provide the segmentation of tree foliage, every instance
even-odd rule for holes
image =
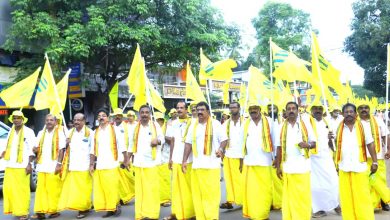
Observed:
[[[26,51],[33,55],[20,61],[19,66],[26,71],[21,72],[25,74],[43,63],[43,54],[47,52],[57,72],[73,62],[84,62],[86,72],[100,74],[102,78],[106,80],[110,88],[117,79],[124,79],[127,75],[137,43],[140,45],[147,67],[152,68],[162,65],[180,68],[183,62],[188,59],[196,63],[199,58],[199,48],[202,47],[208,54],[215,55],[222,50],[227,50],[238,40],[239,36],[235,27],[225,24],[219,11],[211,6],[209,0],[91,0],[87,1],[73,0],[10,0],[15,10],[11,13],[13,24],[4,47],[9,50]]]
[[[345,40],[345,50],[354,57],[356,61],[364,70],[364,87],[375,92],[376,95],[381,96],[385,96],[386,84],[386,43],[390,42],[390,0],[358,0],[353,5],[354,17],[351,24],[352,34]]]
[[[252,21],[257,33],[256,37],[259,42],[249,56],[246,62],[246,66],[253,65],[258,66],[263,69],[267,75],[269,72],[270,49],[269,42],[270,37],[272,37],[272,41],[284,49],[289,50],[289,48],[302,59],[308,60],[310,57],[310,34],[311,26],[309,14],[301,10],[292,8],[290,4],[268,1],[259,12],[257,17]]]

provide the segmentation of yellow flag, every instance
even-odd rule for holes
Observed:
[[[59,98],[59,103],[58,102],[52,103],[55,104],[50,107],[50,112],[55,115],[59,115],[64,109],[66,104],[66,101],[68,93],[68,83],[69,75],[71,72],[71,70],[69,69],[61,80],[61,81],[57,83],[57,86],[56,86]],[[61,106],[59,106],[60,103]]]
[[[192,73],[189,63],[189,61],[187,61],[187,66],[186,86],[186,98],[191,99],[196,102],[200,102],[202,101],[206,102],[205,96],[204,95],[200,87]]]
[[[148,79],[150,95],[151,99],[152,106],[157,109],[161,112],[166,112],[166,109],[164,105],[164,102],[159,93],[150,82],[149,79]]]
[[[135,53],[131,67],[128,74],[127,83],[129,88],[129,92],[135,95],[136,92],[141,90],[143,90],[137,87],[142,86],[140,83],[143,79],[142,78],[145,73],[145,66],[142,56],[141,58],[140,46],[137,44],[136,52]]]
[[[40,110],[48,108],[49,108],[57,103],[56,99],[55,88],[56,87],[52,72],[51,65],[50,67],[49,59],[46,57],[45,65],[44,66],[42,75],[38,84],[38,86],[36,94],[34,103],[34,107],[36,110]]]
[[[246,101],[247,88],[245,84],[246,83],[241,83],[240,90],[240,96],[239,101],[241,108],[242,108],[246,109],[246,103],[247,99]]]
[[[337,94],[342,93],[343,88],[342,84],[340,80],[340,75],[341,75],[340,71],[334,68],[329,61],[326,60],[322,54],[319,46],[318,41],[314,33],[312,31],[312,71],[314,79],[321,81],[321,79],[324,86],[328,86],[332,88],[336,91]]]
[[[119,88],[119,82],[117,81],[112,88],[109,94],[109,97],[112,109],[114,109],[118,108],[118,104]]]
[[[251,103],[256,103],[262,105],[267,104],[267,99],[265,98],[269,97],[269,95],[270,91],[264,86],[264,83],[267,79],[263,73],[257,68],[251,65],[249,68],[250,77],[248,83],[248,102]]]
[[[0,93],[0,96],[3,100],[8,108],[17,108],[27,106],[29,105],[31,99],[35,89],[39,73],[41,69],[40,66],[34,73],[10,87],[4,90]]]
[[[200,82],[203,86],[204,85],[206,81],[204,80],[208,79],[219,80],[225,80],[230,81],[233,75],[232,69],[236,67],[237,67],[237,62],[232,59],[227,59],[223,60],[213,63],[203,54],[202,47],[200,50],[200,72],[199,74]]]
[[[136,77],[136,79],[137,81],[132,83],[135,85],[137,85],[133,87],[137,89],[131,92],[135,95],[135,99],[133,108],[137,111],[138,111],[141,106],[147,103],[146,83],[148,82],[147,80],[145,71],[141,72],[143,73],[139,72]],[[142,58],[141,59],[141,63],[140,65],[144,66],[144,62]]]
[[[223,86],[223,104],[229,104],[229,88],[230,84],[229,82],[225,82]]]

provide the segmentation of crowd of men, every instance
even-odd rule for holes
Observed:
[[[322,217],[333,211],[341,215],[343,219],[369,220],[374,218],[374,209],[389,211],[390,191],[387,186],[385,159],[390,159],[390,138],[388,128],[382,119],[373,115],[368,102],[357,105],[347,103],[340,109],[334,109],[329,117],[324,115],[324,106],[318,102],[309,107],[310,113],[300,112],[298,103],[288,102],[281,117],[276,106],[269,104],[266,110],[256,103],[248,103],[248,117],[244,117],[239,102],[233,102],[229,104],[230,115],[224,118],[223,124],[213,118],[208,103],[202,102],[188,106],[184,101],[179,101],[169,114],[170,119],[166,120],[164,114],[154,111],[146,104],[139,108],[139,121],[134,111],[128,111],[126,121],[122,109],[115,109],[111,116],[105,108],[96,112],[99,124],[94,131],[86,126],[85,116],[80,113],[74,115],[72,129],[63,127],[56,116],[48,114],[45,119],[45,126],[36,137],[32,130],[24,125],[28,121],[21,111],[14,111],[10,117],[13,125],[9,133],[5,150],[0,156],[6,160],[4,187],[4,213],[14,215],[21,220],[55,218],[64,210],[77,211],[76,219],[85,218],[91,211],[104,212],[103,218],[121,215],[121,206],[135,199],[135,219],[159,219],[161,206],[171,206],[171,215],[164,220],[181,219],[213,220],[219,218],[220,209],[229,209],[242,206],[242,217],[252,219],[269,219],[271,209],[281,210],[284,220],[305,220]],[[30,174],[35,164],[38,176],[33,215],[29,217],[30,197]],[[226,186],[226,201],[221,202],[221,165]]]

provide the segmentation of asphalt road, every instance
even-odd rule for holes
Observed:
[[[220,211],[220,219],[225,220],[235,220],[244,219],[242,216],[242,211],[240,208],[236,208],[228,211]],[[121,216],[113,218],[119,220],[125,220],[134,219],[134,202],[132,202],[128,205],[122,207],[122,212]],[[56,218],[61,220],[70,219],[75,219],[77,212],[65,211],[62,212],[60,217]],[[390,212],[384,212],[380,211],[375,213],[375,220],[390,220]],[[342,220],[341,216],[339,216],[334,212],[329,212],[326,217],[320,218],[323,220]],[[15,219],[11,216],[7,216],[2,214],[3,206],[2,195],[0,198],[0,211],[1,209],[0,218],[2,220],[12,220]],[[161,219],[166,216],[170,215],[170,208],[161,207],[160,216]],[[282,219],[282,215],[280,211],[272,211],[269,219]],[[101,216],[105,213],[98,213],[92,212],[86,219],[101,219]],[[390,161],[387,161],[387,174],[388,184],[390,187]],[[225,198],[224,188],[225,190],[224,182],[221,183],[222,195],[222,202]],[[33,213],[33,203],[35,195],[36,194],[32,193],[30,212]]]

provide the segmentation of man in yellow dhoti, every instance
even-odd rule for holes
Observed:
[[[122,165],[118,167],[119,177],[119,193],[120,201],[122,205],[129,203],[133,199],[135,195],[135,188],[134,183],[135,179],[132,171],[125,169]],[[114,117],[114,127],[118,138],[122,139],[123,141],[126,152],[127,152],[129,145],[129,135],[131,131],[128,130],[133,129],[127,125],[123,120],[123,113],[122,109],[118,108],[110,115]],[[123,155],[119,153],[118,157],[118,161],[123,164],[124,160]]]
[[[57,125],[57,121],[55,116],[51,114],[47,114],[45,120],[45,128],[39,132],[37,138],[37,142],[34,148],[34,152],[36,155],[36,162],[37,164],[36,169],[38,173],[37,187],[34,206],[34,211],[36,214],[31,218],[36,219],[45,219],[45,214],[49,214],[49,218],[54,218],[60,215],[58,207],[58,203],[62,188],[62,182],[59,173],[61,169],[64,150],[66,142],[65,135],[62,129],[62,127]]]
[[[242,174],[241,176],[242,166],[242,135],[243,117],[240,116],[240,104],[237,102],[232,102],[229,106],[231,117],[223,124],[224,130],[229,140],[226,149],[225,157],[223,159],[223,168],[224,176],[226,187],[226,193],[227,201],[219,206],[222,209],[232,209],[234,204],[238,205],[242,205]]]
[[[277,177],[277,172],[275,164],[276,153],[277,149],[278,148],[274,147],[273,152],[273,156],[272,177],[272,209],[276,210],[280,210],[282,206],[282,199],[283,183],[281,179]],[[283,118],[281,118],[278,114],[278,108],[277,106],[272,104],[268,104],[267,107],[268,113],[268,117],[271,118],[271,125],[270,123],[272,133],[274,134],[278,134],[278,133],[283,122]],[[280,138],[276,135],[274,135],[273,139],[273,142],[275,142],[275,138]]]
[[[161,159],[161,145],[165,143],[165,138],[159,125],[155,122],[151,120],[151,109],[146,105],[142,105],[139,110],[140,114],[140,120],[134,130],[129,136],[129,148],[128,150],[132,155],[134,159],[133,164],[135,171],[135,194],[136,199],[135,204],[135,219],[158,219],[160,212],[160,197],[158,175],[159,177],[158,169]]]
[[[123,142],[124,140],[116,134],[114,126],[109,123],[108,116],[108,111],[104,109],[97,110],[99,125],[95,130],[91,145],[90,158],[90,173],[93,174],[93,202],[95,211],[99,212],[102,211],[106,211],[107,213],[101,217],[119,216],[121,212],[119,201],[120,201],[119,194],[119,175],[118,166],[119,168],[118,154],[122,153],[124,161],[122,166],[126,169],[128,166],[128,155]]]
[[[8,135],[6,149],[0,154],[0,159],[4,158],[6,162],[6,166],[4,178],[3,187],[4,214],[11,214],[20,220],[24,220],[28,219],[30,200],[30,176],[32,169],[33,152],[32,152],[35,142],[35,134],[31,129],[24,125],[27,121],[22,112],[20,111],[14,111],[9,118],[9,121],[13,121],[13,125]]]
[[[278,146],[277,152],[276,167],[279,178],[283,178],[283,193],[282,210],[283,220],[307,220],[311,219],[311,204],[310,175],[311,166],[310,159],[310,149],[315,149],[316,146],[315,137],[310,123],[304,121],[302,117],[298,117],[298,104],[294,102],[288,102],[286,105],[286,112],[287,118],[281,128],[279,139],[275,139],[275,145]],[[283,167],[283,173],[281,169],[281,162]]]
[[[371,194],[372,199],[374,208],[381,208],[385,211],[390,211],[389,205],[390,201],[390,190],[387,185],[386,174],[387,176],[385,160],[385,156],[384,152],[390,152],[390,142],[387,140],[387,146],[385,146],[386,141],[384,140],[389,138],[389,132],[387,127],[383,121],[377,118],[370,114],[370,106],[367,104],[362,104],[358,106],[358,111],[361,122],[366,127],[370,127],[372,135],[374,139],[374,146],[376,153],[378,165],[378,169],[376,173],[370,176]],[[367,162],[369,167],[372,165],[372,159],[368,154]]]
[[[78,211],[77,219],[81,219],[87,216],[92,205],[92,177],[89,172],[89,168],[90,160],[89,153],[91,149],[91,143],[94,136],[93,131],[85,125],[85,116],[81,113],[77,113],[74,117],[74,127],[69,131],[69,135],[67,139],[67,145],[63,161],[62,174],[62,179],[64,182],[62,191],[59,202],[59,210],[67,210]]]
[[[367,162],[366,148],[367,148],[372,158],[371,173],[370,175],[374,175],[378,168],[378,164],[375,151],[373,144],[373,139],[371,133],[370,128],[360,122],[357,118],[356,106],[348,102],[342,109],[344,119],[340,124],[334,137],[332,132],[328,133],[330,138],[335,138],[336,149],[335,162],[339,169],[339,182],[340,202],[342,213],[342,218],[350,220],[374,220],[374,210],[370,195],[369,179],[367,175]],[[331,142],[329,142],[330,146],[333,147]]]
[[[208,220],[219,219],[219,206],[221,194],[220,187],[220,167],[221,159],[224,155],[225,148],[227,144],[227,137],[223,130],[222,125],[217,120],[213,120],[210,114],[210,108],[206,102],[199,102],[196,107],[198,118],[199,119],[191,124],[186,137],[184,154],[182,162],[182,170],[185,174],[187,171],[187,161],[192,151],[193,154],[193,159],[191,175],[191,182],[192,194],[196,217],[197,220]]]
[[[243,125],[243,140],[242,144],[243,164],[243,215],[245,218],[256,219],[269,219],[270,209],[272,205],[272,176],[271,172],[272,168],[272,161],[273,143],[272,141],[273,133],[271,129],[271,119],[261,114],[261,107],[256,103],[250,103],[248,111],[250,115],[250,119],[246,119]]]
[[[191,125],[192,119],[187,117],[187,112],[186,103],[183,101],[179,101],[176,106],[177,111],[179,119],[173,122],[171,126],[169,127],[166,135],[171,138],[170,143],[170,150],[169,167],[172,171],[172,198],[171,215],[163,219],[166,220],[172,220],[176,219],[180,220],[189,219],[194,219],[195,213],[192,199],[191,184],[192,157],[189,157],[187,161],[187,172],[183,173],[181,169],[181,164],[183,159],[184,147],[184,141],[190,125]]]
[[[170,119],[168,122],[165,121],[164,114],[159,112],[154,112],[154,117],[159,125],[160,125],[163,135],[165,138],[165,142],[161,147],[161,162],[159,166],[158,167],[159,171],[160,183],[160,204],[165,207],[169,207],[171,204],[171,171],[168,166],[170,152],[170,148],[169,144],[170,138],[166,136],[167,129],[169,129],[174,121],[176,121],[176,119],[171,121]],[[171,115],[176,114],[177,114],[176,109],[173,112],[171,109]]]

